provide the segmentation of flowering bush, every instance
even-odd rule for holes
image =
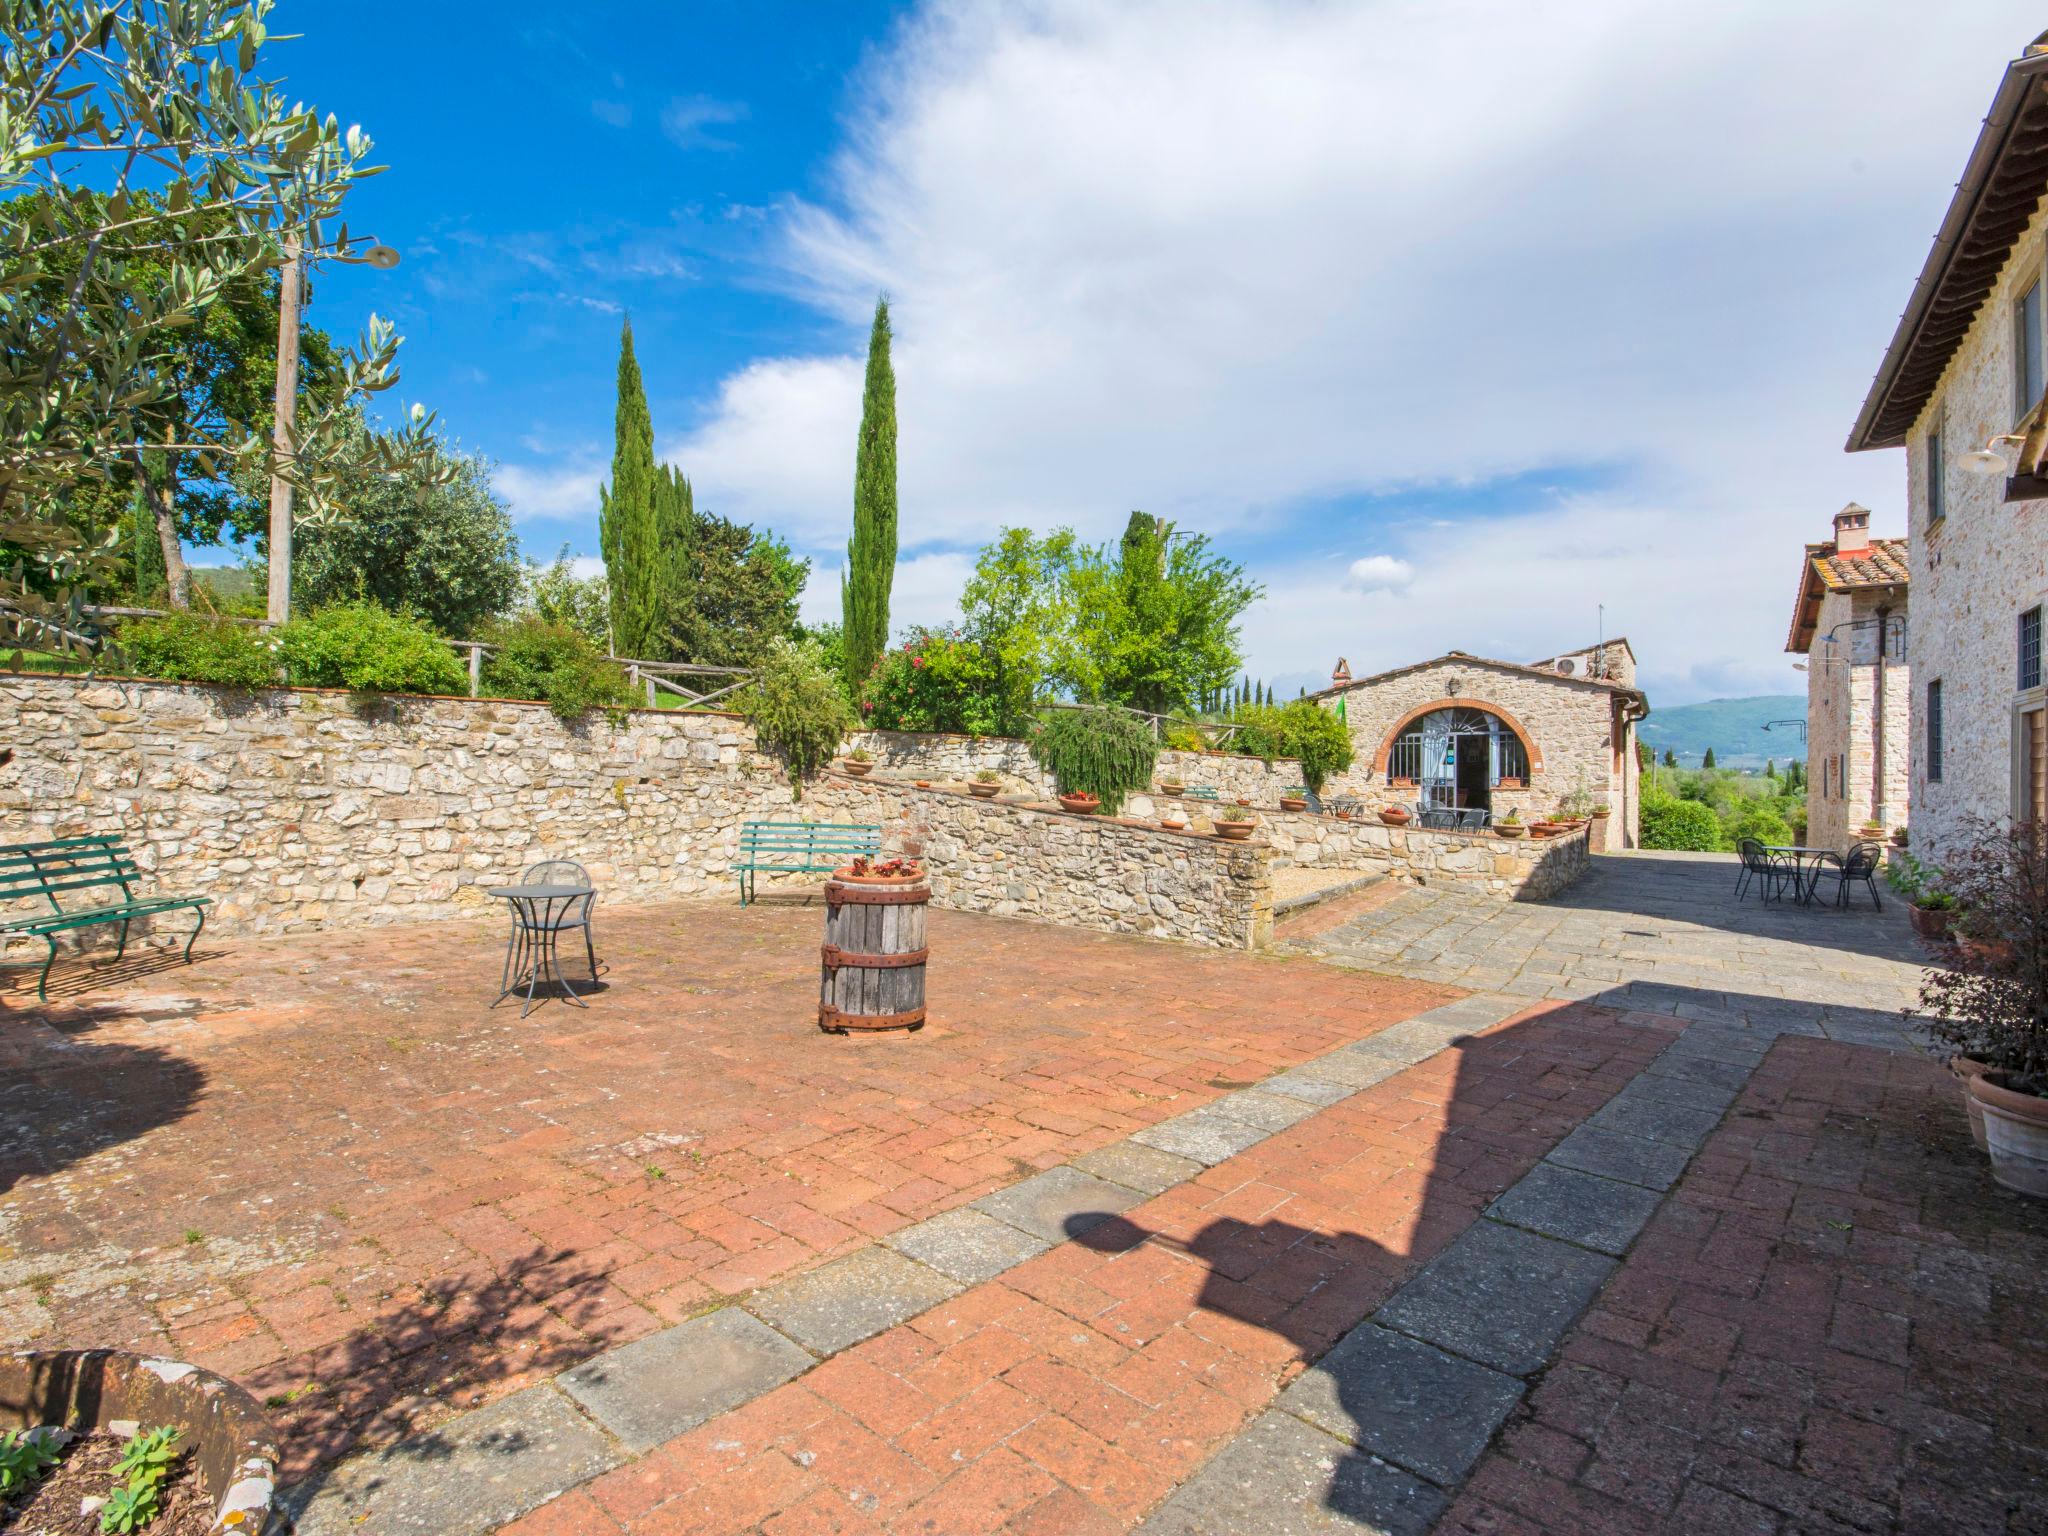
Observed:
[[[1004,704],[995,666],[978,646],[949,631],[913,629],[906,642],[883,653],[861,694],[862,723],[874,729],[951,732],[980,736],[1014,732],[1018,724]]]

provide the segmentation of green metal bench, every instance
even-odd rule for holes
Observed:
[[[40,936],[50,948],[38,979],[38,999],[47,1002],[47,978],[58,956],[57,933],[119,922],[121,932],[115,960],[124,954],[131,923],[138,918],[181,909],[194,911],[199,918],[185,946],[184,960],[190,964],[192,947],[203,928],[209,897],[137,896],[131,885],[141,874],[122,838],[107,834],[0,847],[0,901],[46,901],[50,911],[0,921],[0,935]],[[66,906],[59,893],[99,890],[119,891],[119,901]]]
[[[1212,786],[1188,786],[1182,793],[1181,798],[1211,802],[1216,802],[1218,798],[1218,791]]]
[[[753,900],[756,873],[830,872],[859,855],[877,856],[880,851],[881,825],[750,821],[742,823],[738,856],[731,868],[740,875],[741,906]]]

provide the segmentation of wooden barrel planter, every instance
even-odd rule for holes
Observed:
[[[930,889],[921,867],[913,862],[891,860],[866,869],[864,860],[835,871],[826,886],[826,911],[819,1014],[819,1028],[832,1033],[894,1029],[917,1030],[925,1023],[926,937]]]

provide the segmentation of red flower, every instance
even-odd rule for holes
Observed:
[[[872,701],[862,700],[862,708],[864,712],[872,712],[874,705]]]
[[[921,669],[926,665],[925,660],[922,656],[914,656],[912,659],[912,664],[914,668]]]

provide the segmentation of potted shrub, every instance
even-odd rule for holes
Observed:
[[[1001,782],[999,774],[994,769],[983,769],[978,771],[968,785],[969,792],[976,797],[986,799],[995,797],[999,793]]]
[[[1946,861],[1938,879],[1962,908],[1974,954],[1968,962],[1932,968],[1921,988],[1919,1010],[1935,1039],[1950,1047],[1957,1060],[1951,1064],[1979,1112],[1996,1182],[2020,1193],[2048,1199],[2048,830],[2033,822],[2004,826],[1978,821],[1958,854]]]
[[[1912,899],[1909,910],[1912,927],[1917,935],[1930,943],[1941,944],[1951,941],[1953,923],[1957,913],[1957,904],[1952,894],[1937,888],[1923,890]]]
[[[1178,797],[1184,793],[1186,786],[1184,780],[1178,777],[1166,777],[1159,780],[1159,788],[1161,793],[1168,796]]]
[[[1903,850],[1908,848],[1909,844],[1908,828],[1903,824],[1893,830],[1890,836],[1890,841],[1893,847]]]
[[[1250,809],[1252,803],[1251,798],[1240,796],[1236,798],[1235,803],[1238,807]]]
[[[1409,824],[1412,819],[1412,814],[1405,806],[1391,805],[1381,807],[1377,814],[1382,823],[1392,827],[1403,827]]]
[[[1591,819],[1602,820],[1609,818],[1612,813],[1612,806],[1604,802],[1593,806],[1589,813]]]
[[[1527,835],[1528,829],[1522,824],[1518,810],[1510,809],[1500,818],[1493,823],[1493,830],[1502,837],[1512,839],[1519,839]]]
[[[872,771],[873,763],[872,754],[865,748],[857,748],[845,755],[841,766],[843,772],[856,777],[865,777]]]
[[[1569,825],[1549,819],[1538,819],[1528,824],[1529,834],[1534,838],[1547,838],[1554,837],[1570,830]]]
[[[1352,819],[1352,812],[1347,809],[1339,809],[1334,812],[1335,819],[1339,821],[1348,822]]]
[[[1241,806],[1229,806],[1220,812],[1214,824],[1216,836],[1223,840],[1241,841],[1249,839],[1257,823],[1248,810]]]
[[[1095,815],[1101,810],[1101,802],[1098,796],[1083,792],[1063,792],[1058,795],[1058,801],[1063,810],[1071,814],[1084,815]]]
[[[1069,810],[1100,810],[1113,816],[1119,812],[1125,798],[1151,784],[1158,748],[1149,728],[1133,715],[1109,708],[1091,706],[1048,710],[1028,742],[1034,759],[1052,774],[1062,806]]]
[[[1307,791],[1304,787],[1298,786],[1283,793],[1280,799],[1281,808],[1286,811],[1299,812],[1306,811],[1308,807]]]
[[[1886,832],[1882,825],[1874,821],[1867,821],[1860,829],[1860,836],[1863,841],[1882,842],[1886,837]]]

